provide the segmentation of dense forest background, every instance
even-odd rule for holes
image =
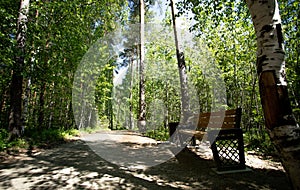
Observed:
[[[138,77],[139,49],[133,42],[130,27],[139,22],[138,17],[139,13],[138,2],[131,0],[127,1],[117,0],[93,1],[86,0],[60,1],[30,1],[26,35],[26,41],[24,63],[21,68],[16,68],[15,62],[20,53],[16,37],[20,2],[16,0],[0,2],[0,16],[1,20],[0,35],[0,86],[0,149],[6,149],[9,145],[7,141],[11,110],[11,104],[15,101],[12,97],[11,88],[13,70],[20,69],[23,77],[22,104],[22,124],[24,128],[23,137],[34,139],[51,137],[64,134],[75,129],[89,128],[136,129],[139,109],[139,88]],[[193,34],[192,39],[194,46],[185,48],[185,55],[189,80],[195,92],[193,97],[199,105],[199,111],[203,112],[221,108],[229,109],[241,107],[243,112],[241,125],[245,132],[246,147],[250,149],[259,149],[264,152],[270,150],[271,145],[264,126],[264,120],[260,100],[256,67],[256,38],[253,26],[247,7],[243,1],[229,1],[225,0],[220,3],[213,1],[203,1],[196,3],[192,1],[181,0],[176,3],[177,9],[177,16],[182,22],[181,28]],[[147,62],[145,73],[146,119],[148,123],[147,135],[164,140],[168,137],[168,123],[179,121],[180,117],[180,101],[179,80],[177,73],[176,50],[172,40],[161,40],[165,38],[174,38],[167,35],[161,35],[161,31],[172,34],[170,8],[164,2],[152,1],[146,1],[146,23],[160,23],[164,28],[159,31],[153,31],[152,35],[160,37],[145,45]],[[112,58],[96,70],[92,68],[87,75],[96,75],[95,92],[91,97],[96,107],[87,110],[77,110],[76,116],[80,116],[80,122],[75,123],[72,100],[72,92],[75,73],[84,56],[97,40],[102,38],[120,28],[127,32],[124,36],[128,48],[124,49],[118,56]],[[299,24],[300,6],[298,1],[279,1],[283,26],[286,56],[287,75],[290,99],[296,119],[300,120],[300,54],[299,43],[300,35]],[[225,85],[226,94],[224,103],[217,102],[214,92],[214,72],[204,66],[213,63],[215,64]],[[122,81],[118,86],[114,81],[118,78]],[[80,93],[84,90],[79,88],[74,90]],[[78,105],[83,107],[84,100]],[[124,77],[119,76],[125,71]]]

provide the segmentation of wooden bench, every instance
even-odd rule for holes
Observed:
[[[207,133],[207,138],[210,142],[213,155],[215,161],[217,166],[217,172],[224,172],[240,170],[244,171],[246,169],[245,162],[244,150],[243,133],[240,127],[242,108],[236,108],[238,109],[227,110],[215,112],[202,113],[194,116],[193,119],[197,119],[193,123],[194,125],[197,124],[196,129],[191,129],[196,127],[190,125],[184,126],[178,126],[177,130],[178,132],[181,146],[185,144],[192,136],[192,142],[194,146],[196,143],[196,139],[202,140]]]
[[[206,135],[208,130],[219,130],[234,129],[238,129],[240,128],[241,116],[242,109],[241,108],[237,108],[237,109],[228,110],[213,112],[201,113],[197,115],[194,116],[195,122],[193,123],[197,123],[197,127],[193,126],[189,127],[186,129],[182,127],[179,127],[178,132],[181,137],[182,140],[189,138],[187,137],[192,137],[192,144],[195,145],[195,139],[197,139],[202,140],[205,135]]]

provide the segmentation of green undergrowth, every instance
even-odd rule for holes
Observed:
[[[56,128],[58,129],[53,128],[55,129],[45,129],[40,131],[38,130],[27,130],[25,134],[25,138],[28,142],[30,146],[34,147],[34,146],[42,148],[50,148],[66,142],[70,140],[74,137],[79,136],[79,131],[75,129],[64,129]]]
[[[169,133],[168,129],[163,129],[165,128],[158,130],[148,130],[145,135],[146,136],[159,141],[167,141],[169,138]]]
[[[244,135],[243,137],[244,139],[245,151],[250,151],[255,153],[259,155],[265,156],[276,155],[276,150],[274,146],[271,141],[269,136],[265,130],[261,130],[254,129],[247,131],[244,131]]]
[[[8,150],[26,149],[39,148],[51,148],[56,146],[67,142],[70,141],[76,137],[80,136],[80,134],[89,133],[94,133],[101,130],[110,130],[106,127],[107,128],[99,127],[95,127],[93,128],[89,127],[80,130],[74,129],[55,128],[45,129],[35,129],[37,128],[31,129],[29,128],[25,129],[25,132],[23,136],[19,138],[8,141],[9,134],[8,134],[7,130],[3,129],[0,129],[0,152],[2,152]]]
[[[107,127],[104,127],[101,126],[97,127],[88,127],[80,129],[80,133],[88,133],[89,134],[94,133],[98,131],[106,131],[111,130]]]
[[[19,149],[30,149],[35,147],[38,148],[49,148],[54,147],[60,144],[62,144],[71,140],[72,138],[80,135],[79,131],[75,129],[46,129],[42,130],[32,129],[27,129],[22,137],[9,141],[8,140],[8,132],[4,129],[0,129],[1,132],[0,137],[0,151],[2,151],[14,149],[14,150]]]

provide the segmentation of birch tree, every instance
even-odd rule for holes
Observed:
[[[170,0],[170,3],[172,15],[172,20],[174,35],[176,51],[177,60],[178,64],[178,68],[180,80],[181,100],[181,111],[183,116],[182,121],[184,123],[186,123],[188,118],[190,106],[189,105],[188,85],[187,77],[185,60],[183,51],[180,47],[177,31],[176,24],[176,20],[174,6],[173,0]]]
[[[259,78],[259,84],[261,100],[263,108],[266,126],[273,142],[280,153],[284,167],[295,189],[300,189],[300,182],[299,178],[300,174],[300,129],[293,115],[288,96],[285,66],[285,55],[281,22],[277,0],[257,1],[247,0],[247,5],[250,11],[257,37],[257,71]]]
[[[285,56],[282,28],[277,0],[256,1],[252,0],[247,0],[246,3],[250,12],[254,26],[257,39],[257,72],[259,80],[259,85],[261,101],[263,109],[266,127],[273,143],[277,148],[282,158],[282,161],[287,173],[293,184],[295,189],[300,189],[299,173],[300,169],[299,161],[300,133],[299,126],[294,118],[290,104],[288,94],[285,69]],[[225,19],[232,12],[236,11],[238,12],[245,11],[242,4],[237,7],[233,6],[232,1],[225,0],[219,1],[198,1],[184,0],[180,2],[182,13],[186,9],[190,9],[195,13],[199,13],[198,8],[205,10],[200,14],[196,14],[195,18],[199,21],[196,27],[201,27],[207,20],[198,18],[206,17],[206,13],[214,13],[213,19],[217,21],[215,25],[219,25],[221,20]],[[207,31],[202,30],[200,34],[205,36]]]
[[[28,15],[30,0],[21,0],[20,5],[19,14],[17,22],[17,43],[18,53],[16,57],[15,61],[13,65],[13,73],[11,83],[11,89],[10,95],[11,109],[10,114],[9,123],[10,139],[14,136],[20,136],[22,128],[22,105],[23,83],[23,70],[25,61],[25,47],[26,37],[27,25],[26,25],[28,20],[27,15]]]

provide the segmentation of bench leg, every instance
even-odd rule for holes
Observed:
[[[194,135],[191,139],[191,144],[192,146],[196,146],[196,139]]]

